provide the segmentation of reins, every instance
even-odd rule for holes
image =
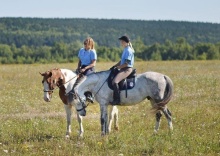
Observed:
[[[80,101],[80,103],[84,103],[83,104],[81,109],[76,109],[77,112],[81,111],[88,107],[90,103],[94,103],[93,102],[92,100],[88,101],[88,104],[86,105],[77,94],[74,93],[76,97],[77,95]],[[104,85],[105,83],[108,79],[108,76],[107,78],[103,83],[96,93],[94,94],[93,98],[96,96]]]
[[[107,76],[107,78],[98,90],[94,96],[96,96],[101,89],[105,83],[106,81],[107,83],[108,78]]]

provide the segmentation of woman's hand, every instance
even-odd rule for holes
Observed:
[[[81,70],[80,68],[80,73],[86,72],[84,71],[87,69],[83,68]]]
[[[116,67],[119,69],[121,69],[127,67],[128,65],[129,64],[125,63]]]

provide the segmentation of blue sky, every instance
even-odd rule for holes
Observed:
[[[126,0],[0,0],[0,17],[48,17],[71,18],[89,18],[122,19],[130,19],[153,20],[168,20],[205,22],[220,23],[220,0],[180,0],[182,1],[174,0],[131,0],[124,1]]]

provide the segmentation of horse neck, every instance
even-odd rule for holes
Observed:
[[[67,93],[71,91],[74,84],[77,78],[77,74],[74,72],[70,70],[66,69],[61,69],[61,71],[65,79],[65,83],[64,86],[66,90],[64,91]]]
[[[104,71],[102,72],[95,73],[85,77],[77,86],[76,89],[79,95],[80,96],[84,96],[84,92],[89,91],[93,93],[94,95],[95,93],[98,89],[96,89],[101,87],[101,86],[106,80],[109,75],[110,72],[108,71]]]

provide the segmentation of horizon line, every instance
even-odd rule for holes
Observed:
[[[195,23],[199,23],[216,24],[220,24],[220,22],[216,22],[202,21],[195,21],[185,20],[181,20],[165,19],[134,19],[118,18],[100,18],[96,17],[98,18],[92,17],[93,18],[89,17],[39,17],[35,16],[37,17],[20,16],[0,16],[0,18],[21,18],[28,19],[28,18],[32,19],[36,18],[37,19],[84,19],[101,20],[120,20],[137,21],[163,21],[180,22],[184,22]]]

